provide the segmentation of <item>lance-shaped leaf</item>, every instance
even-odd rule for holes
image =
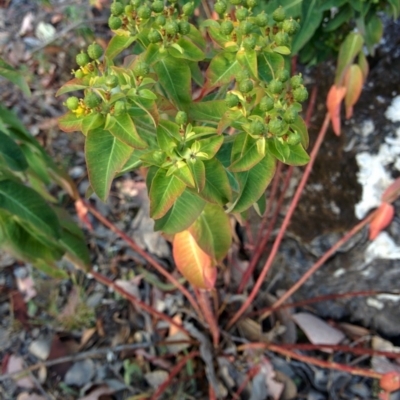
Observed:
[[[383,25],[381,20],[379,16],[374,14],[369,17],[365,27],[366,31],[365,38],[366,44],[369,50],[370,54],[374,55],[374,46],[379,43],[383,35]]]
[[[124,36],[116,35],[114,36],[113,36],[109,43],[105,52],[105,57],[109,59],[109,61],[113,60],[118,54],[128,47],[136,40],[136,36]]]
[[[332,85],[327,97],[327,107],[330,117],[332,124],[333,129],[335,134],[339,137],[341,130],[341,124],[340,111],[341,103],[346,93],[346,87],[340,86]]]
[[[82,128],[82,133],[86,136],[89,131],[90,130],[95,129],[99,127],[104,125],[105,121],[105,117],[101,114],[97,113],[92,113],[87,116],[86,116],[82,119],[82,123],[81,130]]]
[[[187,280],[195,287],[203,289],[212,289],[215,284],[217,273],[215,266],[213,265],[211,257],[201,249],[189,231],[187,230],[176,234],[173,241],[173,254],[174,260],[178,269]]]
[[[205,201],[188,189],[186,189],[178,199],[174,203],[168,212],[160,219],[155,220],[155,230],[160,230],[168,234],[174,234],[182,231],[190,227],[202,211],[206,203]]]
[[[83,81],[84,80],[75,78],[65,83],[57,92],[55,96],[57,96],[56,97],[69,92],[82,90],[87,89],[88,85],[83,83]]]
[[[240,192],[235,202],[228,211],[233,212],[243,212],[260,198],[274,176],[275,170],[275,158],[267,154],[261,161],[248,171],[236,173],[236,177],[240,186]]]
[[[98,128],[89,132],[86,139],[85,148],[85,153],[88,171],[89,179],[94,192],[98,195],[101,200],[105,201],[108,195],[112,181],[117,173],[121,170],[133,151],[133,148],[126,145],[109,132],[101,128]]]
[[[169,56],[160,60],[154,65],[154,69],[158,76],[159,82],[172,102],[176,105],[178,109],[183,110],[187,108],[191,101],[191,76],[189,67],[185,61]]]
[[[253,203],[253,206],[258,215],[261,217],[263,216],[266,210],[266,199],[265,192],[264,192],[261,197],[256,201],[258,202]]]
[[[353,106],[358,100],[362,90],[363,84],[363,74],[360,68],[357,64],[353,64],[347,71],[345,78],[344,84],[346,88],[345,102],[346,112],[346,118],[348,119],[352,117],[353,111]]]
[[[207,81],[206,82],[206,88],[211,89],[226,84],[230,83],[231,81],[243,68],[237,60],[234,53],[227,52],[223,52],[217,54],[212,60],[206,72]]]
[[[195,188],[196,185],[192,174],[191,171],[188,166],[184,161],[180,161],[178,166],[173,166],[168,169],[167,176],[169,176],[172,174],[182,181],[184,184],[190,188]]]
[[[172,206],[176,200],[183,192],[186,186],[180,179],[173,175],[167,176],[167,170],[160,168],[157,172],[152,180],[151,186],[149,194],[150,200],[150,216],[155,219],[162,218]]]
[[[204,189],[205,183],[205,169],[203,161],[199,160],[200,159],[196,159],[194,160],[188,160],[187,165],[188,166],[190,170],[195,183],[195,186],[198,192],[200,192]]]
[[[265,51],[258,55],[258,69],[259,77],[266,82],[268,82],[275,78],[275,73],[283,68],[284,68],[284,58],[280,54],[268,52],[269,51]]]
[[[28,163],[26,159],[19,146],[15,142],[14,140],[4,133],[0,131],[0,155],[3,157],[9,168],[15,171],[23,171],[28,168]]]
[[[310,158],[309,156],[300,143],[296,145],[290,145],[288,146],[290,151],[288,156],[285,162],[286,164],[294,166],[301,166],[306,164],[309,162]]]
[[[254,78],[258,78],[257,58],[257,54],[255,50],[240,49],[237,53],[236,57],[241,66],[248,70]]]
[[[22,90],[25,95],[30,96],[31,94],[30,89],[26,82],[24,77],[23,74],[15,70],[15,68],[8,64],[2,59],[0,57],[0,76],[1,76],[7,79],[16,85]]]
[[[54,238],[60,237],[60,226],[57,216],[54,212],[39,194],[34,190],[19,183],[9,180],[0,181],[0,208],[5,209],[13,215],[17,216],[19,220],[29,224],[36,229],[44,234]]]
[[[166,120],[162,120],[157,127],[157,141],[159,146],[163,151],[168,153],[180,143],[182,138],[179,132],[179,126],[175,123],[171,121]]]
[[[231,188],[227,174],[225,169],[219,161],[215,159],[204,162],[205,172],[205,182],[203,190],[199,194],[206,200],[210,202],[215,203],[222,205],[230,201],[232,197],[232,193]]]
[[[204,59],[205,55],[202,50],[201,50],[194,44],[186,38],[181,38],[173,44],[169,49],[169,54],[174,57],[179,59],[180,58],[185,59],[191,61],[201,61]]]
[[[77,117],[74,113],[70,111],[65,114],[58,119],[58,125],[60,129],[64,132],[69,133],[77,131],[82,131],[82,124],[84,117],[84,116]]]
[[[206,154],[201,158],[205,159],[209,159],[213,158],[220,148],[221,147],[224,140],[223,136],[215,136],[210,138],[199,140],[198,143],[200,147],[200,152]]]
[[[119,140],[127,145],[137,149],[143,149],[147,147],[147,143],[140,137],[136,130],[135,124],[129,114],[125,113],[116,117],[109,115],[107,119],[107,123],[106,128],[109,132]]]
[[[189,111],[190,118],[199,122],[205,122],[214,124],[218,124],[220,120],[227,110],[226,104],[224,100],[212,100],[214,101],[196,102],[191,105]]]
[[[229,168],[231,172],[239,172],[248,170],[258,163],[264,156],[265,152],[265,144],[264,146],[264,152],[259,152],[257,144],[259,141],[259,139],[255,139],[246,133],[244,132],[237,134],[232,148],[231,164]]]
[[[382,230],[383,230],[392,222],[395,212],[393,205],[385,202],[383,202],[379,207],[376,215],[371,222],[369,232],[369,239],[374,240]]]
[[[364,43],[363,37],[358,33],[351,32],[347,36],[340,48],[336,72],[335,81],[335,85],[339,86],[342,84],[346,70],[352,64],[354,59],[361,50]]]
[[[307,149],[309,144],[309,137],[307,127],[303,119],[298,115],[297,114],[295,121],[291,124],[291,128],[299,133],[301,138],[301,143],[304,148]]]
[[[230,247],[232,239],[231,225],[230,224],[229,217],[225,212],[222,207],[214,204],[207,204],[203,211],[188,230],[192,235],[201,249],[218,262],[222,260],[226,255]]]

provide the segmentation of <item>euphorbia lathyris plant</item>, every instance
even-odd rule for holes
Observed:
[[[252,13],[257,0],[218,1],[215,5],[217,20],[206,20],[197,27],[191,23],[194,3],[186,3],[181,9],[175,1],[133,1],[112,3],[109,25],[115,34],[104,53],[101,47],[95,42],[77,56],[78,69],[74,71],[75,77],[61,88],[59,94],[83,89],[84,96],[67,98],[66,105],[70,111],[60,119],[60,128],[67,132],[81,130],[86,137],[85,152],[91,188],[103,201],[107,198],[112,181],[116,175],[142,167],[146,170],[151,216],[155,221],[155,228],[173,237],[174,255],[178,268],[194,286],[210,289],[215,283],[216,266],[225,256],[231,244],[231,231],[228,213],[238,216],[252,206],[262,215],[265,207],[265,191],[274,174],[276,160],[292,165],[307,164],[308,133],[299,113],[308,94],[299,75],[291,77],[285,66],[285,56],[289,56],[291,39],[299,25],[279,7],[272,15]],[[119,62],[118,54],[133,46],[134,54]]]

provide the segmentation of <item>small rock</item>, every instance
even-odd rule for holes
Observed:
[[[32,341],[28,349],[29,352],[36,357],[41,360],[46,360],[48,357],[50,353],[51,345],[51,339],[50,337],[46,338],[45,337],[41,337],[36,340]]]
[[[98,292],[93,292],[88,298],[86,302],[87,306],[93,308],[94,308],[99,305],[104,296],[104,293]]]
[[[95,373],[95,367],[94,363],[90,358],[85,360],[76,362],[67,372],[64,379],[65,384],[72,386],[76,386],[81,387],[85,385],[91,381]]]

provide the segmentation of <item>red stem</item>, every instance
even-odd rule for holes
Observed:
[[[158,388],[151,398],[151,400],[156,400],[160,398],[160,397],[163,393],[171,384],[174,377],[179,373],[189,360],[199,355],[199,351],[193,351],[187,355],[180,360],[178,364],[174,367],[168,377]]]
[[[259,372],[260,368],[260,366],[258,365],[254,365],[248,372],[246,378],[242,383],[237,390],[233,395],[234,400],[240,400],[240,395],[246,386],[249,381]]]
[[[208,291],[201,289],[194,288],[198,303],[203,314],[202,314],[206,321],[210,329],[213,340],[213,344],[214,348],[217,348],[219,344],[220,333],[218,323],[209,298],[208,295]]]
[[[250,294],[241,307],[231,319],[228,323],[227,329],[231,328],[247,309],[254,300],[265,279],[268,272],[271,267],[285,233],[303,190],[310,174],[320,147],[322,143],[330,122],[329,114],[326,114],[326,116],[310,156],[310,161],[307,165],[301,180],[283,222],[272,248],[269,256]]]
[[[171,283],[175,285],[178,290],[182,292],[190,303],[199,316],[201,316],[200,310],[194,298],[184,286],[172,275],[147,253],[141,248],[128,236],[124,232],[119,229],[110,221],[105,217],[93,206],[89,202],[85,202],[85,204],[88,209],[102,224],[106,226],[115,233],[122,239],[136,252],[142,257],[161,274],[168,279]]]
[[[179,324],[171,318],[164,314],[156,310],[149,305],[143,302],[127,291],[121,287],[117,285],[111,280],[105,276],[91,269],[90,273],[94,279],[110,288],[111,288],[125,298],[156,317],[164,320],[174,326],[181,331],[190,336],[189,332]]]

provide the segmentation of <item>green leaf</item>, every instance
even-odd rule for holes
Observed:
[[[234,53],[227,52],[221,52],[216,55],[212,60],[206,72],[206,88],[211,89],[226,84],[230,83],[232,80],[243,68],[237,60]]]
[[[326,32],[332,32],[339,28],[342,25],[348,21],[350,21],[353,16],[353,10],[350,5],[346,5],[323,27],[323,31]]]
[[[398,19],[400,15],[400,1],[398,0],[388,0],[388,3],[391,5],[393,17],[394,20]]]
[[[109,61],[110,62],[121,52],[128,47],[136,40],[136,36],[122,36],[117,35],[113,36],[109,43],[105,52],[105,56]]]
[[[205,169],[203,161],[196,159],[198,160],[189,160],[187,163],[188,167],[190,170],[195,183],[195,186],[198,192],[200,192],[204,189],[205,183]]]
[[[289,145],[285,142],[284,142],[282,138],[278,138],[274,137],[275,138],[272,138],[267,141],[269,150],[273,156],[284,163],[287,163],[287,161],[290,155],[290,150]]]
[[[230,201],[232,197],[232,193],[231,188],[227,174],[225,169],[221,163],[216,159],[211,159],[203,162],[205,170],[205,182],[203,190],[199,193],[201,197],[210,202],[215,203],[220,205],[224,205]]]
[[[299,31],[295,36],[292,43],[292,53],[296,54],[303,48],[306,43],[308,43],[320,25],[323,17],[323,11],[320,10],[318,6],[321,0],[308,0],[302,2],[302,10],[301,27]]]
[[[232,162],[229,168],[231,172],[239,172],[248,170],[258,163],[263,158],[265,153],[259,153],[257,144],[260,139],[255,139],[246,133],[242,132],[236,135],[232,150],[231,162]]]
[[[226,214],[221,206],[212,204],[207,204],[200,215],[189,229],[190,232],[198,244],[203,250],[217,261],[221,261],[226,255],[230,247],[232,239],[231,227],[228,215]]]
[[[309,137],[307,127],[302,117],[298,115],[297,114],[295,121],[290,125],[293,130],[298,132],[300,134],[301,138],[301,143],[304,148],[307,149],[309,144]]]
[[[136,130],[135,124],[129,114],[125,113],[116,117],[109,115],[108,120],[107,127],[106,127],[109,132],[119,140],[127,145],[132,147],[136,149],[144,149],[147,147],[147,143],[140,137]]]
[[[224,139],[225,138],[221,135],[204,139],[197,141],[200,146],[200,152],[204,153],[207,155],[203,157],[200,158],[205,159],[209,159],[213,158],[220,148],[223,143]]]
[[[159,82],[171,100],[177,107],[180,110],[185,110],[189,105],[191,101],[191,82],[190,69],[186,62],[169,56],[157,62],[154,66],[155,71],[159,77]]]
[[[193,224],[193,223],[202,211],[205,205],[205,201],[188,189],[186,189],[178,198],[166,214],[160,219],[155,220],[155,230],[159,230],[172,235],[182,231],[186,229]]]
[[[170,168],[167,173],[167,177],[171,175],[170,170],[171,170],[174,176],[181,180],[184,184],[190,188],[195,188],[195,182],[193,177],[191,171],[188,166],[184,161],[181,161],[182,165],[177,168],[175,168],[175,166],[170,167]]]
[[[269,51],[265,51],[260,53],[258,57],[258,71],[260,78],[266,82],[268,82],[275,78],[275,73],[284,67],[285,64],[284,59],[280,54],[268,52]]]
[[[180,59],[185,59],[191,61],[197,61],[195,62],[201,61],[205,58],[205,54],[194,44],[190,41],[185,38],[181,38],[175,42],[180,48],[182,52],[178,51],[176,48],[172,47],[169,48],[169,54],[173,57]]]
[[[347,35],[341,46],[339,52],[335,80],[335,85],[340,86],[344,78],[345,73],[348,67],[352,64],[354,59],[361,50],[364,43],[363,37],[358,33],[352,32]]]
[[[265,191],[260,198],[253,204],[253,206],[258,215],[261,217],[263,216],[266,210],[266,198]]]
[[[273,50],[274,52],[283,55],[287,55],[291,54],[291,51],[289,47],[285,46],[276,46],[278,47],[274,47]]]
[[[267,154],[261,161],[248,171],[236,173],[236,176],[240,186],[240,193],[233,205],[226,211],[233,212],[243,212],[248,208],[262,196],[273,177],[275,172],[275,158]]]
[[[92,113],[87,116],[86,116],[82,119],[82,123],[81,130],[82,128],[82,133],[86,136],[89,130],[95,129],[99,127],[104,125],[105,119],[105,118],[102,114],[96,113]]]
[[[301,144],[298,144],[294,146],[289,146],[290,151],[288,159],[286,161],[287,164],[294,166],[301,166],[306,164],[309,162],[310,158],[306,151],[304,149]]]
[[[83,81],[84,80],[75,78],[65,83],[56,93],[56,97],[69,92],[82,90],[87,89],[88,85],[83,83]]]
[[[257,57],[257,54],[255,50],[250,50],[242,49],[237,52],[237,53],[236,57],[241,66],[248,70],[254,78],[258,79]]]
[[[108,195],[111,185],[113,179],[126,162],[132,153],[133,149],[119,140],[107,131],[101,128],[98,128],[89,132],[86,139],[85,148],[85,153],[88,171],[89,180],[94,191],[101,200],[105,201]]]
[[[189,109],[189,113],[190,119],[194,120],[198,122],[218,124],[220,120],[228,109],[224,100],[211,100],[213,101],[200,102],[196,102],[192,103]]]
[[[84,117],[84,116],[77,117],[74,113],[70,111],[65,114],[58,119],[58,125],[60,129],[64,132],[68,133],[78,131],[82,131],[82,124]]]
[[[167,176],[167,171],[160,168],[157,172],[152,180],[151,186],[149,194],[150,200],[150,216],[155,219],[158,219],[164,216],[172,206],[176,200],[183,192],[186,186],[182,181],[173,175]]]
[[[60,234],[60,226],[57,216],[40,195],[34,190],[19,183],[9,180],[0,181],[0,207],[8,211],[13,215],[17,216],[22,221],[29,224],[36,229],[51,237],[57,238]]]
[[[383,25],[381,20],[378,15],[373,14],[368,20],[365,27],[366,29],[365,41],[371,54],[373,53],[373,48],[381,39],[383,35]]]
[[[0,153],[3,157],[9,168],[15,171],[23,171],[28,168],[28,164],[26,159],[19,146],[15,142],[14,140],[4,133],[0,131]]]
[[[175,123],[171,121],[165,120],[161,120],[157,128],[157,141],[160,149],[168,153],[180,143],[182,138],[179,132],[179,126]]]
[[[20,145],[20,149],[23,153],[29,165],[30,169],[29,173],[33,173],[32,172],[46,184],[49,184],[51,181],[50,176],[50,172],[45,158],[42,153],[36,148],[29,144],[23,143]]]
[[[20,88],[25,95],[30,96],[31,94],[29,87],[26,82],[23,75],[19,72],[15,70],[15,68],[6,63],[1,57],[0,59],[0,76],[2,76],[7,79]]]
[[[202,87],[204,85],[204,81],[205,79],[201,70],[199,63],[195,62],[189,62],[188,64],[190,68],[191,72],[191,75],[196,84]]]

